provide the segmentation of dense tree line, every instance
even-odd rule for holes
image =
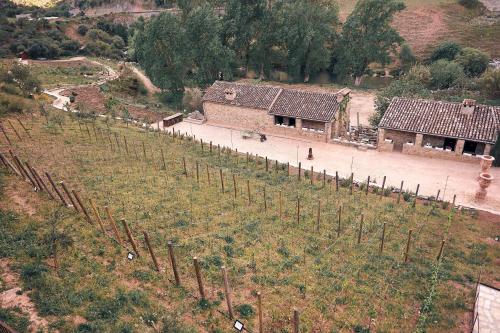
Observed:
[[[131,40],[131,54],[144,68],[155,84],[166,90],[183,90],[185,86],[206,85],[220,77],[229,78],[241,71],[255,70],[261,78],[268,78],[273,69],[285,70],[292,80],[306,82],[320,71],[327,70],[342,78],[353,76],[357,77],[357,83],[370,64],[376,62],[385,65],[391,62],[392,57],[403,40],[390,24],[395,13],[405,8],[403,2],[396,0],[360,0],[344,25],[340,24],[337,3],[329,0],[262,0],[190,1],[178,0],[177,5],[182,11],[182,16],[164,13],[137,28]],[[224,15],[218,15],[214,9],[214,5],[224,5]]]

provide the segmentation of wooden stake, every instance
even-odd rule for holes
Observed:
[[[367,182],[365,191],[365,195],[368,195],[369,191],[370,181],[370,174],[367,179]]]
[[[261,291],[257,292],[257,299],[258,317],[258,321],[259,333],[263,333],[263,319],[262,306],[262,302]]]
[[[236,178],[235,174],[231,175],[233,176],[233,181],[234,195],[235,200],[237,197],[237,187]]]
[[[301,179],[301,162],[299,162],[298,177],[299,182]]]
[[[227,271],[225,266],[222,266],[221,269],[223,274],[224,286],[225,291],[226,299],[228,309],[228,313],[231,320],[234,316],[233,311],[231,297],[231,292],[227,274]]]
[[[338,171],[336,171],[335,182],[336,186],[336,190],[338,193],[339,189],[339,180]]]
[[[434,200],[438,201],[439,200],[440,190],[439,188],[436,196],[436,199]]]
[[[98,210],[96,206],[95,205],[94,201],[90,198],[89,200],[90,204],[95,216],[96,216],[96,220],[97,220],[103,234],[106,234],[103,223]]]
[[[445,243],[445,239],[443,239],[441,243],[440,249],[438,255],[436,259],[436,261],[439,261],[441,258],[443,251],[443,250]]]
[[[280,189],[279,194],[279,217],[281,223],[282,221],[282,192]]]
[[[248,203],[251,204],[251,197],[250,186],[250,182],[247,178],[247,189],[248,199]]]
[[[209,170],[209,166],[208,164],[206,165],[207,177],[208,184],[209,186],[211,185],[210,174]]]
[[[350,182],[350,195],[354,194],[353,193],[353,181],[354,183],[353,177],[354,179],[353,173],[351,173]]]
[[[12,143],[8,135],[7,136],[7,132],[6,132],[4,127],[2,123],[0,121],[0,128],[2,131],[2,132],[4,135],[9,145],[12,145]]]
[[[310,177],[311,185],[315,184],[314,183],[314,170],[312,165],[311,167],[311,173]]]
[[[40,192],[44,192],[44,189],[41,183],[34,172],[33,169],[28,162],[25,162],[26,168],[28,172],[29,172],[31,177],[35,182],[36,186],[40,191]]]
[[[291,163],[287,162],[287,175],[289,178],[290,174],[290,164]]]
[[[200,296],[202,300],[206,300],[205,291],[204,292],[203,282],[197,257],[193,257],[193,259],[195,270]]]
[[[104,206],[109,222],[111,225],[117,241],[118,241],[119,244],[123,245],[123,241],[117,228],[115,221],[112,216],[111,212],[108,206]]]
[[[13,130],[16,135],[20,141],[22,141],[22,137],[19,134],[16,129],[13,125],[10,120],[8,120],[6,121],[10,124],[9,125]]]
[[[453,199],[451,208],[452,210],[455,206],[456,198],[456,193],[453,197]]]
[[[143,152],[144,158],[144,160],[147,164],[147,158],[145,145],[144,141],[142,141]]]
[[[122,219],[121,221],[125,230],[129,241],[132,246],[134,251],[138,257],[140,256],[139,253],[136,242],[135,241],[131,232],[125,219]]]
[[[266,193],[266,189],[264,185],[263,190],[263,196],[264,210],[266,214],[267,212],[267,204]]]
[[[268,158],[266,155],[265,160],[265,169],[267,173],[268,171]]]
[[[158,272],[160,272],[160,267],[154,252],[150,242],[150,240],[147,232],[144,231],[143,233],[145,241],[147,246],[156,270]]]
[[[400,198],[402,194],[404,183],[404,181],[401,181],[401,183],[397,198],[397,202],[399,205],[400,201]]]
[[[61,180],[60,184],[70,201],[73,208],[78,212],[79,212],[79,210],[74,199],[73,198],[71,194],[67,188],[63,180],[62,182]]]
[[[60,199],[64,206],[69,206],[64,198],[64,197],[55,184],[50,175],[48,172],[45,172],[45,174],[49,182],[56,193]]]
[[[164,156],[163,150],[161,147],[160,149],[162,160],[163,166],[163,170],[166,170],[166,164]]]
[[[410,229],[408,234],[408,238],[406,246],[404,261],[406,263],[408,260],[408,256],[410,248],[411,237],[412,233],[412,231],[414,230]]]
[[[340,237],[341,227],[341,223],[342,209],[342,205],[339,206],[338,217],[338,221],[337,236]]]
[[[222,169],[220,167],[219,171],[221,184],[221,189],[222,193],[225,193],[224,182]]]
[[[386,226],[386,222],[384,222],[383,225],[383,229],[382,233],[380,249],[380,253],[383,253],[384,247],[385,236]]]
[[[362,231],[364,219],[364,215],[362,214],[361,213],[360,225],[358,235],[358,244],[362,243],[361,242],[362,235]]]
[[[321,210],[321,200],[318,200],[317,216],[316,231],[319,232],[320,228],[320,222],[321,216],[320,218]]]
[[[297,197],[297,217],[296,215],[297,224],[300,224],[300,197]]]
[[[326,170],[324,170],[323,173],[323,188],[325,188],[326,184]]]
[[[24,178],[22,174],[17,168],[18,167],[14,166],[15,162],[14,160],[14,164],[10,161],[7,158],[7,157],[0,152],[0,159],[2,159],[3,163],[11,169],[14,173],[23,178]]]
[[[182,158],[183,168],[183,173],[186,177],[186,179],[188,175],[187,170],[186,161],[185,157]]]
[[[16,117],[17,120],[21,126],[24,130],[26,134],[27,134],[30,139],[32,139],[32,138],[29,132],[20,119]]]
[[[384,191],[386,180],[386,176],[384,176],[382,185],[380,193],[380,197],[383,197],[384,195]]]
[[[129,156],[129,152],[128,145],[126,137],[127,136],[123,136],[125,147],[127,156]],[[163,156],[163,153],[162,154]]]
[[[171,263],[173,270],[175,281],[177,286],[180,286],[181,283],[175,258],[173,247],[173,245],[171,241],[168,241],[167,246],[168,244],[168,250]]]
[[[74,190],[72,190],[72,192],[78,203],[87,220],[90,224],[93,224],[92,219],[91,221],[90,215],[89,215],[80,198],[78,193]]]
[[[300,321],[299,317],[299,313],[298,309],[294,308],[293,311],[293,333],[300,333],[299,328],[299,321]]]

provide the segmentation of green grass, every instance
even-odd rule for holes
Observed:
[[[48,89],[63,86],[84,85],[91,84],[99,80],[99,74],[102,70],[100,67],[83,65],[75,67],[66,67],[46,66],[42,64],[31,65],[30,68],[34,76],[36,76],[41,82],[43,87]]]
[[[54,216],[55,203],[44,199],[38,206],[45,222],[34,222],[22,215],[16,223],[0,223],[0,248],[19,265],[26,288],[32,288],[35,300],[42,314],[54,314],[63,321],[58,324],[62,332],[70,331],[71,323],[60,316],[77,314],[86,318],[89,326],[103,332],[129,329],[128,324],[134,331],[147,330],[152,321],[160,325],[173,317],[189,326],[198,326],[205,330],[231,332],[231,323],[215,310],[226,312],[220,266],[225,265],[228,269],[236,314],[252,329],[256,323],[256,291],[263,294],[265,327],[272,331],[291,331],[291,306],[300,309],[302,331],[349,332],[367,327],[373,319],[379,332],[412,331],[420,324],[429,332],[451,332],[456,330],[473,300],[474,281],[481,267],[485,281],[499,282],[499,271],[490,261],[500,255],[500,250],[482,240],[499,233],[497,228],[465,214],[442,209],[436,204],[396,204],[394,199],[356,191],[350,196],[348,188],[342,187],[338,193],[329,181],[324,188],[320,177],[311,186],[310,179],[300,181],[293,175],[289,177],[283,164],[266,172],[262,159],[253,159],[247,164],[245,156],[225,151],[219,156],[216,147],[210,155],[206,143],[202,152],[201,144],[126,127],[119,123],[109,123],[110,137],[106,124],[99,122],[79,125],[67,116],[63,131],[45,127],[45,119],[38,117],[27,123],[32,130],[33,142],[15,140],[15,150],[39,169],[48,171],[79,191],[89,210],[88,199],[93,198],[104,218],[104,205],[110,206],[116,220],[125,217],[139,245],[140,257],[132,261],[126,259],[127,251],[113,242],[109,221],[104,220],[107,236],[69,209],[61,209],[61,216]],[[192,256],[199,256],[209,304],[203,304],[189,295],[198,295],[192,260]],[[168,240],[173,241],[183,287],[175,287],[166,245]],[[60,268],[58,274],[46,263],[52,263],[50,241],[54,224],[60,248],[58,255]],[[160,265],[166,272],[156,273],[143,240],[142,231],[147,231]],[[437,271],[435,259],[443,236],[447,240],[442,261]],[[402,261],[409,229],[413,231],[408,264]],[[387,226],[384,253],[379,254],[380,238],[384,221]],[[361,213],[365,217],[361,244],[356,244]],[[418,319],[417,311],[424,303],[426,319]],[[296,215],[297,197],[300,197],[301,214],[298,224]],[[316,222],[319,199],[321,215],[319,231]],[[341,226],[338,230],[338,206],[342,206]],[[246,180],[249,180],[252,201],[248,201]],[[160,147],[165,155],[167,167],[163,170]],[[280,220],[279,207],[279,191],[282,195],[282,215]],[[187,178],[183,171],[182,158],[187,162]],[[224,192],[219,177],[220,169],[224,178]],[[196,162],[200,165],[198,182],[196,178]],[[115,132],[120,141],[119,150],[114,139]],[[237,181],[234,196],[233,173]],[[127,140],[128,155],[125,150],[124,136]],[[7,182],[20,181],[9,176]],[[211,178],[208,184],[207,165]],[[126,238],[119,224],[121,237]]]

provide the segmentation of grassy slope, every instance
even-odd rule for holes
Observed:
[[[260,290],[264,296],[266,326],[275,329],[290,328],[291,305],[300,308],[303,331],[334,329],[343,332],[351,331],[357,325],[367,326],[372,317],[379,331],[411,331],[416,326],[418,308],[429,295],[432,275],[436,272],[435,258],[442,238],[446,238],[445,259],[438,268],[437,294],[430,312],[430,332],[456,331],[473,299],[474,279],[482,266],[485,281],[498,285],[500,279],[498,267],[489,263],[500,255],[498,247],[485,240],[500,233],[499,226],[461,214],[419,204],[415,210],[407,203],[396,205],[392,198],[382,198],[357,191],[351,197],[345,187],[338,194],[330,185],[323,189],[319,180],[313,186],[308,179],[298,183],[295,177],[288,178],[284,170],[265,172],[263,162],[246,164],[244,157],[209,154],[207,147],[202,151],[200,145],[110,124],[110,136],[101,137],[99,133],[107,133],[105,124],[97,123],[97,143],[92,124],[88,124],[91,140],[84,128],[66,117],[63,131],[43,127],[44,120],[38,117],[30,124],[35,142],[15,142],[15,151],[41,170],[47,170],[80,191],[85,201],[93,197],[104,217],[103,205],[110,205],[117,219],[126,217],[140,246],[141,258],[130,262],[125,259],[126,251],[111,241],[109,222],[105,221],[108,237],[69,210],[63,209],[56,230],[74,239],[74,245],[57,255],[61,268],[58,275],[46,265],[53,262],[42,240],[49,232],[49,221],[57,205],[44,199],[37,201],[37,208],[45,218],[35,222],[23,215],[16,223],[3,223],[0,246],[25,273],[25,284],[35,290],[34,297],[43,314],[55,314],[63,331],[70,331],[71,320],[62,315],[82,315],[101,332],[114,331],[113,327],[132,326],[134,331],[146,329],[145,317],[157,322],[165,310],[188,323],[207,329],[219,327],[227,333],[231,324],[215,312],[215,307],[225,311],[220,271],[220,264],[228,266],[235,305],[250,304],[255,309],[255,291]],[[198,294],[191,261],[193,256],[201,257],[204,278],[211,305],[208,309],[189,296]],[[166,249],[167,239],[174,242],[183,288],[176,288],[167,281],[173,279]],[[142,231],[148,232],[161,266],[168,268],[166,273],[155,273],[143,241]],[[403,265],[402,257],[409,228],[414,231],[409,263]],[[386,244],[383,256],[378,253],[382,222],[387,222]],[[356,245],[360,214],[364,214],[364,232],[361,245]],[[341,204],[343,208],[340,236],[337,235],[337,209]],[[322,200],[320,230],[316,231],[317,201]],[[296,197],[301,196],[301,221],[296,223]],[[160,146],[166,157],[167,171],[161,169]],[[279,217],[279,190],[283,196],[283,221]],[[219,167],[224,171],[225,191],[221,193]],[[195,161],[200,163],[200,184],[196,182]],[[252,203],[248,204],[246,180],[250,181]],[[187,159],[188,177],[183,176],[182,157]],[[31,242],[23,241],[29,229],[36,237]],[[237,180],[237,195],[234,199],[233,172]],[[256,318],[252,316],[244,322],[252,328]],[[267,213],[264,209],[263,193],[264,185],[266,189]],[[120,151],[112,139],[115,132],[119,139]],[[127,139],[129,154],[125,153],[123,136]],[[206,174],[207,164],[211,175],[210,186]],[[7,183],[20,181],[9,176]],[[14,248],[10,236],[16,239]]]

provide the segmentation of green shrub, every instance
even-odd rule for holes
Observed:
[[[251,305],[247,304],[242,304],[235,307],[236,311],[244,318],[248,318],[252,317],[255,313],[253,308]]]
[[[431,62],[434,62],[441,59],[445,59],[450,61],[455,59],[462,49],[460,45],[454,42],[448,41],[446,41],[437,46],[433,51],[430,57]]]
[[[401,49],[399,55],[399,59],[404,69],[408,69],[409,68],[416,62],[416,58],[409,44],[406,43],[401,46]]]
[[[21,333],[25,333],[29,332],[29,327],[30,323],[29,318],[24,314],[22,312],[19,308],[8,308],[6,309],[0,308],[0,320],[6,323],[14,329]]]
[[[436,88],[443,89],[459,85],[463,82],[465,78],[465,74],[462,66],[455,62],[442,59],[433,63],[430,68],[432,85]]]
[[[482,51],[477,49],[467,47],[463,49],[456,59],[456,60],[463,68],[466,74],[471,77],[475,77],[480,75],[485,72],[488,66],[489,62],[489,55]]]
[[[426,86],[430,84],[431,80],[431,73],[429,67],[424,65],[416,65],[412,67],[411,68],[407,75],[407,79],[421,84]]]
[[[82,35],[80,36],[85,36],[87,34],[88,30],[89,30],[87,26],[83,25],[79,25],[77,29],[78,34]]]
[[[479,85],[483,94],[487,95],[487,96],[495,98],[500,97],[500,69],[490,69],[485,72],[481,77],[479,81]]]
[[[480,1],[478,0],[458,0],[458,3],[463,6],[470,9],[472,8],[476,8],[480,5]]]

